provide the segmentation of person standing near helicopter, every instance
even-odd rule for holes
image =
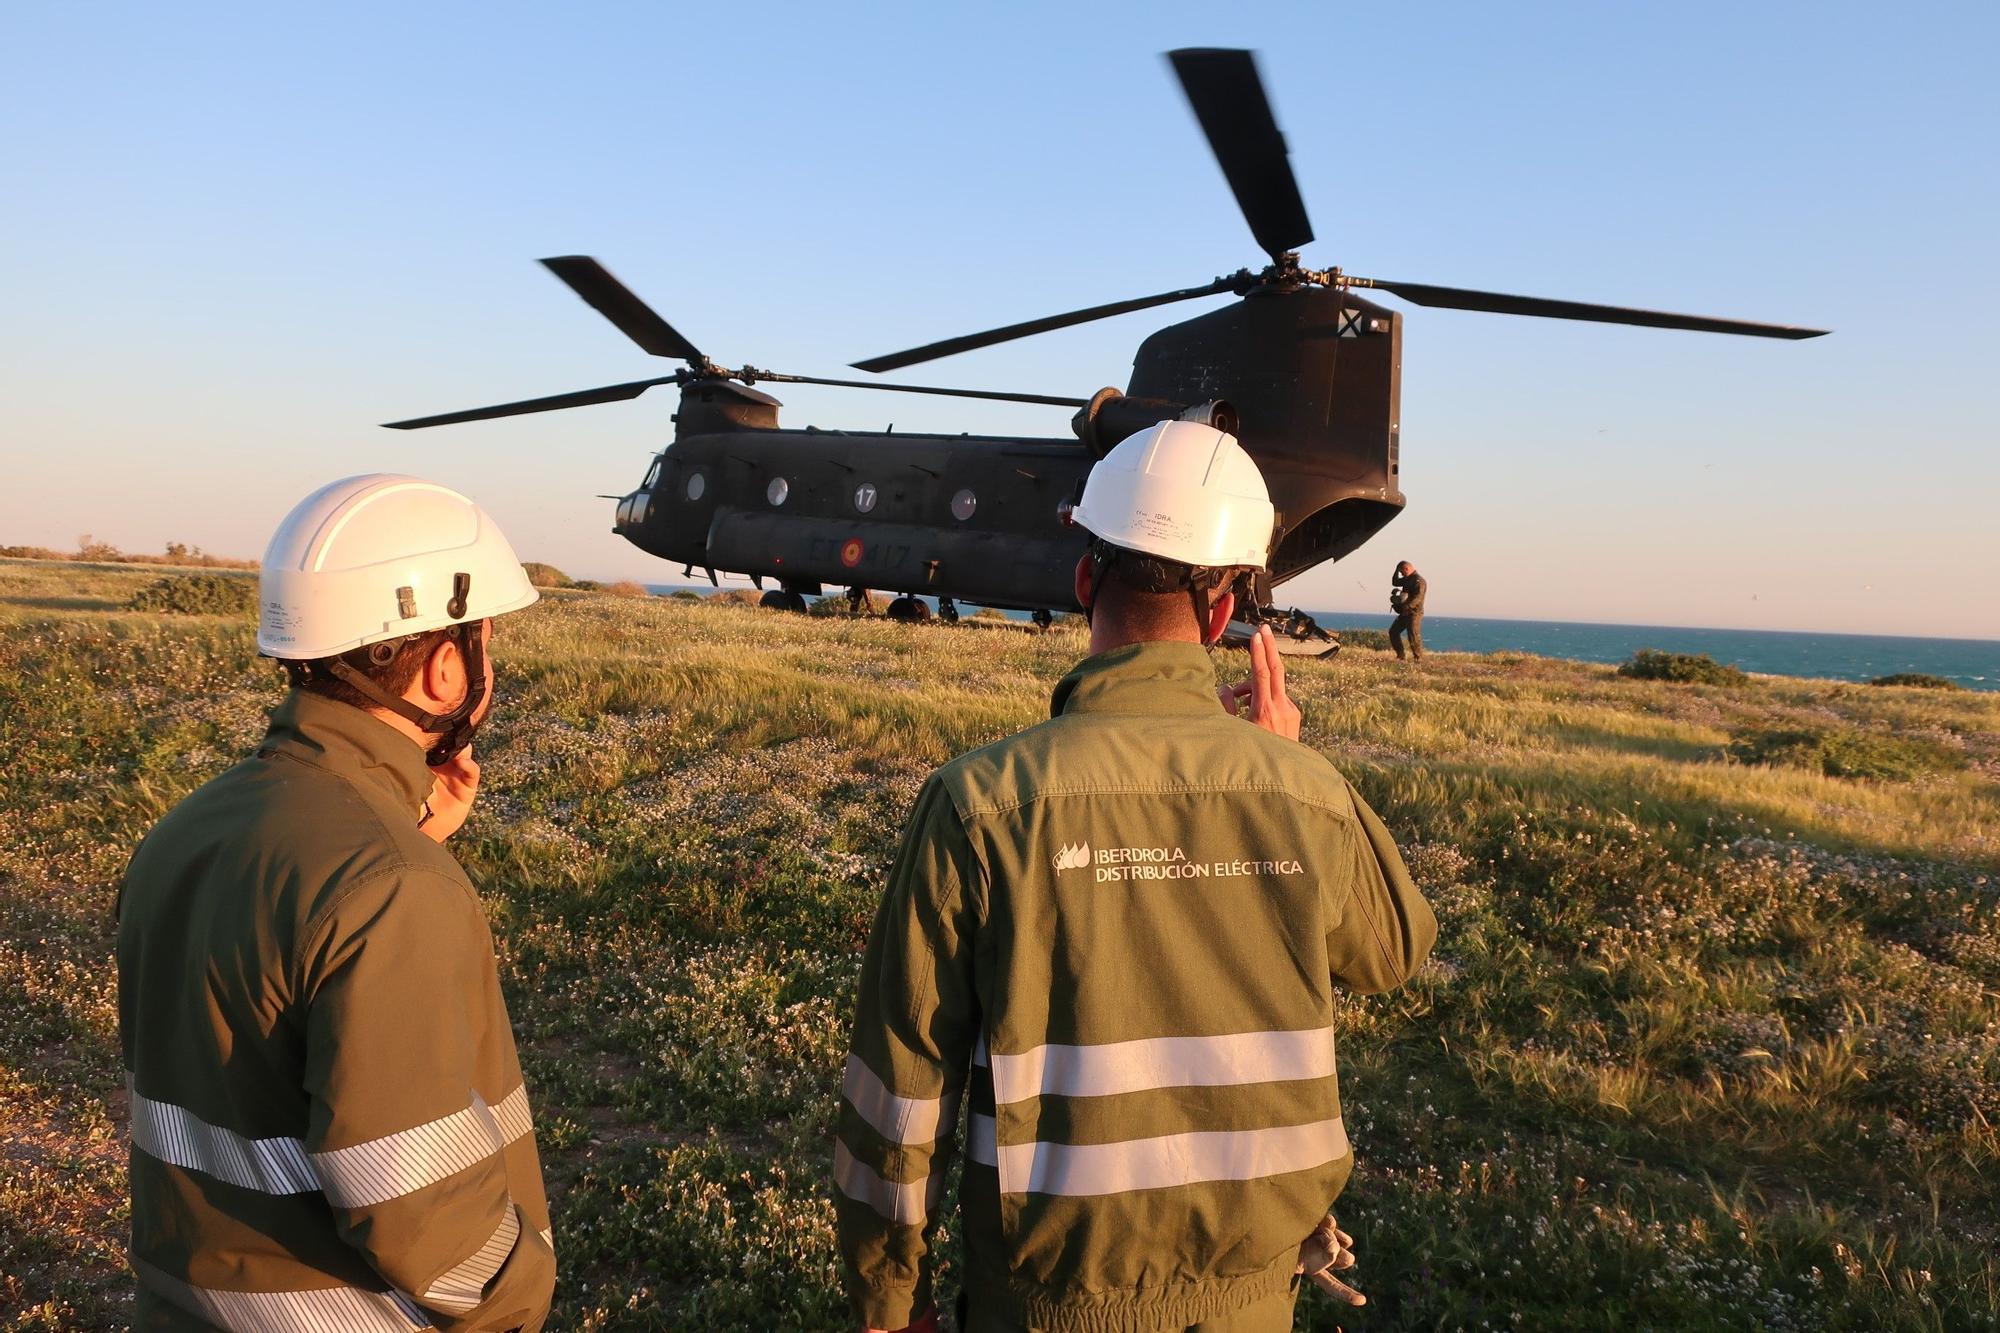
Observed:
[[[1404,658],[1403,638],[1407,635],[1411,655],[1414,660],[1421,660],[1423,653],[1421,629],[1427,583],[1408,560],[1399,563],[1393,573],[1390,606],[1396,617],[1388,633],[1393,651],[1399,660]]]
[[[134,852],[117,900],[119,1029],[130,1097],[131,1262],[138,1278],[136,1328],[316,1333],[326,1330],[539,1330],[548,1316],[555,1277],[553,1238],[529,1108],[486,918],[472,884],[444,843],[464,824],[480,785],[470,741],[492,703],[492,619],[527,607],[539,597],[497,524],[467,496],[414,477],[370,474],[329,484],[301,501],[273,536],[260,570],[258,650],[282,664],[292,684],[256,751],[169,810]]]
[[[1364,1300],[1332,1275],[1353,1265],[1351,1241],[1326,1211],[1353,1168],[1334,1072],[1334,992],[1378,993],[1402,984],[1427,957],[1437,926],[1381,821],[1323,756],[1298,741],[1300,722],[1269,627],[1251,641],[1251,680],[1219,687],[1207,649],[1229,625],[1237,577],[1264,567],[1275,514],[1258,468],[1232,437],[1199,423],[1169,420],[1120,442],[1091,472],[1072,518],[1094,538],[1075,570],[1075,596],[1091,621],[1091,655],[1055,687],[1051,720],[958,758],[933,774],[920,792],[868,941],[844,1082],[832,1171],[845,1285],[865,1330],[936,1328],[932,1244],[962,1103],[967,1112],[962,1196],[964,1333],[1137,1333],[1289,1330],[1302,1275],[1350,1305]]]

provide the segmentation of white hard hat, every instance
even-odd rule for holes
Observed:
[[[1233,436],[1194,421],[1162,421],[1119,442],[1090,472],[1071,519],[1107,544],[1192,566],[1265,568],[1276,515],[1264,480],[1256,464]]]
[[[335,481],[305,498],[280,524],[265,553],[260,570],[258,649],[279,659],[310,660],[338,655],[360,646],[516,611],[536,602],[538,595],[499,526],[476,502],[447,487],[409,476],[372,474]]]

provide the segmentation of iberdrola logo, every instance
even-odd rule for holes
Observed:
[[[1091,863],[1091,851],[1087,842],[1063,846],[1053,858],[1054,869],[1059,872],[1065,870],[1084,867]]]

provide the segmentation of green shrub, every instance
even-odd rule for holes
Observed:
[[[1386,630],[1366,628],[1340,628],[1333,631],[1343,648],[1364,648],[1382,651],[1390,651],[1392,647]]]
[[[131,609],[156,613],[202,615],[236,615],[254,612],[256,605],[256,583],[250,579],[210,574],[163,577],[136,592],[130,602]]]
[[[1734,666],[1718,663],[1710,655],[1675,653],[1652,649],[1641,649],[1617,669],[1619,675],[1637,679],[1703,684],[1736,685],[1747,683],[1748,675]]]
[[[1740,763],[1790,766],[1821,772],[1828,776],[1890,782],[1905,781],[1964,768],[1967,761],[1961,752],[1933,740],[1845,727],[1824,730],[1769,728],[1742,732],[1729,743],[1728,754]]]
[[[704,599],[701,594],[691,589],[678,589],[670,595],[673,600],[690,601],[698,602]]]
[[[1901,672],[1873,678],[1866,683],[1877,686],[1897,686],[1943,690],[1961,690],[1966,688],[1947,678],[1932,674],[1917,672]]]
[[[574,586],[574,581],[562,571],[551,565],[541,562],[523,562],[523,567],[532,585],[538,588],[569,588]]]

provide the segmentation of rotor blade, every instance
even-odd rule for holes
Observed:
[[[1313,232],[1290,165],[1284,137],[1279,129],[1250,51],[1226,49],[1180,49],[1167,55],[1256,241],[1274,259],[1313,240]]]
[[[1086,407],[1089,400],[1077,398],[997,391],[988,391],[913,385],[880,381],[856,381],[755,371],[755,381],[788,382],[990,400],[1072,407]]]
[[[1350,278],[1347,285],[1383,290],[1423,306],[1607,323],[1797,340],[1823,336],[1826,330],[1495,293],[1418,283]]]
[[[636,398],[652,387],[678,382],[681,376],[667,376],[505,404],[383,424],[388,428],[407,430],[527,414]]]
[[[544,258],[540,262],[644,350],[655,356],[677,358],[698,364],[706,360],[696,347],[606,270],[596,259],[584,255]]]
[[[1179,301],[1235,291],[1240,280],[1239,276],[1231,276],[1203,286],[1097,306],[945,340],[900,352],[853,363],[855,368],[878,373],[948,356],[1018,338]]]

